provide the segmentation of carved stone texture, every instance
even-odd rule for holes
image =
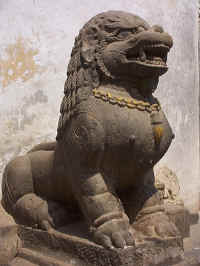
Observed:
[[[155,170],[155,185],[164,201],[164,205],[165,211],[169,217],[172,222],[176,225],[180,232],[183,237],[189,237],[190,235],[190,225],[193,223],[192,220],[193,218],[189,211],[184,207],[184,203],[180,196],[180,188],[178,178],[174,172],[167,167],[165,165],[164,167],[160,167]],[[197,221],[193,222],[197,223]]]
[[[183,202],[180,197],[180,188],[178,178],[174,172],[167,167],[165,166],[163,167],[159,167],[155,172],[155,179],[156,187],[161,190],[163,190],[163,198],[165,202],[168,202],[179,205],[183,204]]]
[[[154,178],[153,167],[162,157],[169,147],[174,135],[158,100],[152,95],[158,86],[159,77],[167,71],[167,55],[173,44],[172,37],[159,25],[151,26],[138,16],[120,11],[109,11],[95,16],[81,29],[73,47],[67,73],[67,79],[65,83],[63,100],[61,104],[57,135],[57,142],[53,144],[41,144],[25,155],[12,160],[6,167],[3,178],[2,191],[2,203],[5,209],[13,216],[17,223],[36,228],[47,230],[71,223],[79,217],[83,216],[88,225],[93,241],[102,246],[109,249],[134,246],[134,238],[142,242],[146,237],[150,242],[152,237],[166,241],[171,238],[180,240],[180,233],[174,224],[170,221],[165,212],[162,198],[154,185]],[[148,171],[150,177],[147,184],[146,175]]]
[[[27,262],[25,263],[34,263],[38,265],[75,266],[134,266],[150,266],[173,265],[183,258],[182,244],[181,239],[153,240],[146,243],[139,243],[132,247],[128,247],[124,249],[106,249],[99,245],[93,243],[86,233],[87,228],[82,221],[76,224],[70,225],[58,230],[51,230],[51,232],[47,232],[40,230],[19,226],[19,236],[23,245],[18,251],[17,257],[12,261],[11,265],[17,266],[13,263]],[[81,238],[79,235],[81,232]]]
[[[11,261],[16,255],[19,247],[20,247],[20,241],[17,234],[17,229],[18,227],[11,216],[7,214],[0,204],[0,265],[7,265],[7,263]]]

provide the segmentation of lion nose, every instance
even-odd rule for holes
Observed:
[[[161,26],[157,25],[155,25],[151,27],[150,31],[152,31],[162,33],[164,32],[164,30]]]

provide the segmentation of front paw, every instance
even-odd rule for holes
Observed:
[[[155,230],[158,236],[162,238],[171,237],[176,237],[181,236],[181,235],[175,224],[168,219],[162,222],[163,223],[159,223],[155,226]]]
[[[67,218],[68,218],[66,209],[60,204],[56,202],[52,201],[44,201],[42,205],[40,207],[37,212],[38,228],[43,229],[41,230],[49,231],[53,229],[55,229],[65,225],[67,222]]]
[[[128,217],[124,214],[122,215],[121,213],[121,217],[113,218],[110,220],[105,221],[105,222],[96,228],[95,228],[93,233],[95,242],[105,247],[106,248],[124,248],[128,246],[133,246],[134,244],[134,240],[132,232],[130,226]]]
[[[164,239],[167,238],[172,237],[176,237],[180,236],[180,232],[179,231],[174,223],[170,221],[169,217],[163,212],[156,212],[154,213],[146,214],[141,217],[135,222],[133,226],[136,231],[140,233],[142,238],[146,238],[156,237]]]

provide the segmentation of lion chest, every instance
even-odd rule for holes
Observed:
[[[106,156],[108,159],[110,166],[116,166],[123,171],[127,171],[127,169],[148,168],[153,166],[164,154],[167,150],[171,142],[173,135],[171,128],[162,110],[151,113],[134,109],[130,109],[126,107],[121,107],[103,102],[102,111],[104,115],[102,123],[104,124],[106,138],[105,148]]]
[[[95,99],[92,97],[80,105],[77,113],[77,117],[72,124],[71,130],[67,130],[66,140],[68,139],[69,144],[73,146],[68,149],[73,151],[77,149],[79,151],[74,155],[77,159],[79,157],[86,167],[90,161],[90,167],[96,166],[96,158],[101,152],[101,163],[102,171],[109,176],[114,176],[115,179],[124,182],[129,185],[133,176],[138,176],[148,169],[152,168],[154,164],[160,160],[169,147],[173,136],[171,128],[162,110],[151,113],[145,111],[141,111],[136,108],[132,109],[126,107],[122,107],[105,102],[100,99]],[[90,160],[87,159],[89,155]],[[123,179],[126,178],[127,182]]]

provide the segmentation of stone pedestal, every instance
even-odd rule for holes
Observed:
[[[140,243],[136,243],[135,247],[128,247],[124,249],[119,249],[107,250],[100,246],[93,243],[85,232],[87,231],[83,223],[78,223],[73,225],[62,228],[60,232],[53,230],[49,232],[22,227],[19,228],[19,236],[22,242],[22,247],[19,252],[18,256],[31,262],[36,263],[39,265],[55,265],[100,266],[134,266],[173,265],[182,260],[183,254],[182,239],[174,238],[164,240],[154,239]]]
[[[20,246],[20,241],[17,234],[18,228],[18,227],[11,216],[6,213],[0,203],[0,265],[7,265],[7,262],[12,260],[15,257]]]
[[[140,241],[136,238],[134,247],[127,247],[124,249],[117,249],[109,250],[95,244],[92,241],[86,225],[82,221],[63,227],[58,230],[52,230],[48,232],[18,225],[16,225],[12,218],[0,207],[1,212],[0,229],[0,266],[44,266],[100,266],[146,266],[195,265],[199,264],[190,264],[190,261],[194,261],[194,258],[190,256],[184,259],[184,255],[182,243],[182,237],[173,237],[164,239],[154,238],[150,238]],[[180,215],[178,211],[177,216]],[[172,214],[176,217],[175,213]]]

